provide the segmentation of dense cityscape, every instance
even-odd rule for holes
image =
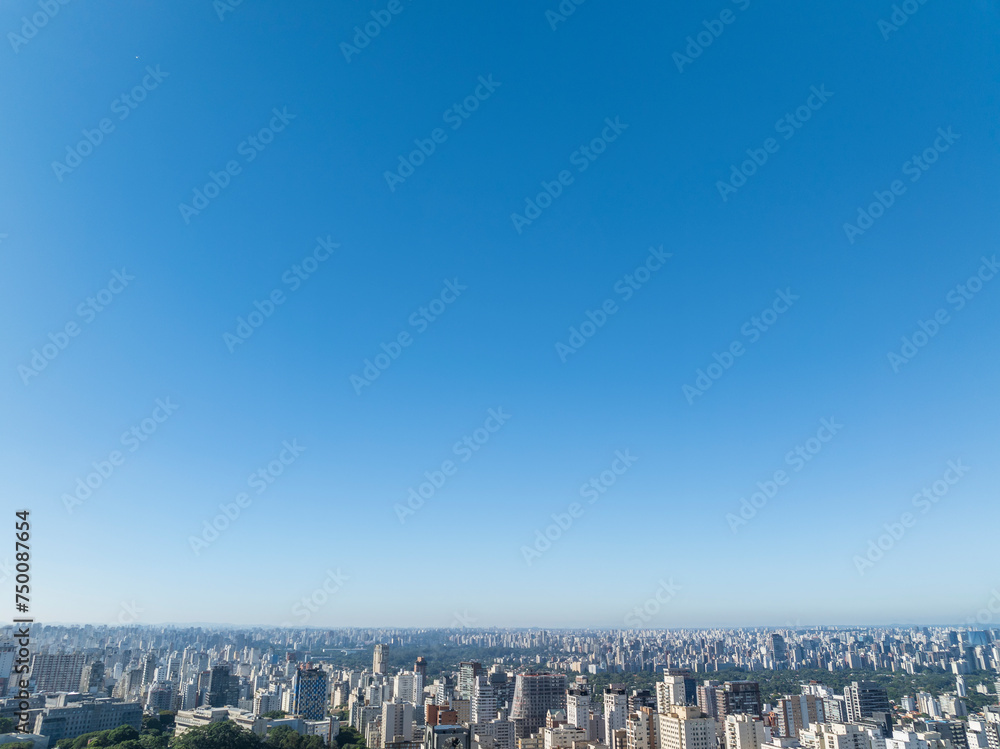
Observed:
[[[1000,749],[1000,631],[987,627],[890,627],[680,630],[320,629],[34,625],[28,659],[13,628],[6,627],[0,645],[0,742],[18,749],[174,749],[324,749],[845,749]]]

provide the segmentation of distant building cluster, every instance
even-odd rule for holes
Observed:
[[[35,633],[38,650],[31,658],[29,710],[37,749],[44,749],[59,740],[127,724],[140,730],[144,714],[172,713],[175,734],[226,720],[262,737],[279,725],[335,746],[339,732],[349,726],[370,749],[1000,749],[1000,703],[970,711],[968,679],[974,674],[976,693],[990,696],[990,678],[1000,690],[1000,643],[995,630],[929,628],[875,629],[631,631],[459,630],[221,630],[132,627],[44,627]],[[878,679],[857,679],[837,691],[819,680],[795,679],[797,694],[764,695],[754,672],[803,670],[946,674],[955,689],[935,694],[919,691],[893,702]],[[422,655],[400,664],[399,652],[423,648],[436,653],[487,651],[500,657],[436,665],[433,672]],[[12,644],[0,642],[0,718],[13,716]],[[627,688],[625,675],[645,673],[647,689]],[[712,679],[723,671],[745,673],[746,678]],[[26,737],[0,737],[0,745]]]

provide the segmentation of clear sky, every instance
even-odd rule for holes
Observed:
[[[0,394],[0,491],[6,508],[32,510],[32,613],[45,621],[295,623],[342,625],[617,626],[661,591],[648,626],[962,622],[985,605],[996,585],[998,370],[998,170],[997,10],[991,2],[912,1],[895,16],[890,1],[773,5],[754,0],[628,5],[600,0],[520,3],[340,2],[36,3],[11,0],[2,11],[0,315],[4,321]],[[329,581],[327,600],[305,616],[301,602]]]

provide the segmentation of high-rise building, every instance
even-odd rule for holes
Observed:
[[[633,689],[628,697],[628,713],[638,713],[641,707],[651,707],[655,710],[657,706],[657,702],[655,694],[649,690],[643,690]]]
[[[670,705],[685,705],[692,706],[698,704],[698,686],[696,681],[686,669],[668,669],[664,674],[663,681],[656,684],[656,702],[658,712],[667,712]]]
[[[82,653],[68,654],[51,654],[37,653],[32,656],[29,680],[34,682],[34,691],[41,692],[76,691],[79,687],[83,669],[86,664],[86,655]]]
[[[479,674],[474,681],[470,710],[470,720],[474,723],[487,723],[497,718],[497,701],[495,691],[486,674]]]
[[[383,746],[393,743],[413,740],[413,703],[397,700],[383,703],[381,718],[382,728]]]
[[[373,672],[376,674],[388,674],[388,645],[382,644],[376,644],[374,649],[373,660]]]
[[[78,691],[85,694],[92,693],[104,695],[104,663],[101,661],[95,661],[84,666],[79,684]]]
[[[628,696],[625,688],[612,685],[605,688],[603,695],[604,702],[605,734],[610,739],[614,731],[624,730],[628,711]]]
[[[657,730],[657,714],[654,708],[647,706],[642,706],[636,711],[629,714],[626,719],[626,749],[658,749]]]
[[[566,706],[568,725],[586,730],[589,723],[591,699],[590,692],[590,688],[585,685],[576,685],[568,690]]]
[[[803,749],[871,749],[871,738],[865,729],[860,726],[849,723],[825,723],[823,724],[815,724],[808,729],[800,731],[799,740]]]
[[[515,734],[518,739],[527,738],[538,731],[545,723],[546,713],[551,709],[565,710],[566,704],[566,696],[567,676],[561,673],[521,673],[516,678],[511,717],[515,725]]]
[[[731,714],[724,721],[725,749],[761,749],[761,746],[771,741],[771,731],[762,721],[749,714]]]
[[[716,721],[706,715],[696,706],[670,706],[668,713],[658,715],[657,737],[660,749],[714,749],[716,745]]]
[[[307,663],[298,667],[292,678],[291,689],[291,713],[305,720],[320,720],[324,718],[326,713],[326,702],[328,681],[326,672],[319,668],[314,668]]]
[[[730,715],[737,714],[748,714],[760,718],[762,714],[762,703],[759,682],[742,680],[725,682],[722,690],[716,692],[719,719],[723,720]]]
[[[706,680],[703,685],[697,686],[696,695],[697,706],[710,717],[719,718],[717,691],[720,686],[719,682],[712,682]]]
[[[458,694],[460,699],[471,699],[473,694],[474,684],[477,678],[482,672],[482,667],[480,663],[475,660],[470,662],[462,662],[459,664],[458,687]]]
[[[777,633],[771,633],[768,639],[768,652],[776,663],[780,663],[786,661],[788,656],[785,640],[781,634]]]
[[[778,723],[778,734],[783,737],[797,738],[801,730],[809,728],[810,724],[826,722],[822,698],[809,694],[784,696],[778,702],[776,708]]]
[[[864,717],[869,717],[876,712],[891,712],[886,689],[875,682],[867,681],[854,681],[851,685],[844,688],[844,694],[846,705],[848,722],[855,723]]]
[[[229,664],[217,664],[210,669],[206,687],[206,704],[213,707],[237,706],[238,700],[238,678],[231,675]]]

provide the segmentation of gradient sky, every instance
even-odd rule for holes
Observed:
[[[0,310],[4,324],[0,389],[0,489],[5,507],[33,512],[33,614],[46,621],[302,623],[292,608],[337,569],[348,578],[307,624],[450,626],[459,614],[480,625],[615,626],[671,579],[680,589],[649,626],[962,622],[986,604],[996,584],[999,278],[957,310],[945,297],[998,252],[998,15],[995,3],[929,1],[891,31],[892,2],[774,5],[754,0],[629,5],[588,0],[552,29],[555,2],[449,4],[401,0],[389,24],[347,61],[342,46],[387,2],[280,3],[246,0],[223,15],[212,1],[102,4],[72,0],[27,40],[2,47]],[[894,373],[886,355],[943,307],[950,318],[917,356]],[[232,354],[223,338],[276,288],[286,291],[284,304]],[[792,480],[735,533],[726,520],[757,487],[784,468]],[[459,471],[402,523],[393,507],[449,458]],[[843,227],[897,179],[907,188],[869,230],[849,243]],[[116,449],[125,462],[71,514],[61,498]],[[610,297],[618,309],[579,351],[562,361],[555,347]],[[778,150],[725,202],[716,184],[770,137]],[[541,557],[527,565],[522,548],[575,501],[585,509]],[[437,127],[447,138],[394,192],[384,176]],[[402,330],[413,343],[360,395],[350,382]],[[746,352],[691,404],[682,390],[736,339]],[[574,179],[520,234],[510,218],[564,169]],[[253,500],[215,541],[194,554],[190,539],[243,491]],[[908,510],[917,520],[863,576],[854,559]],[[186,223],[179,207],[231,160],[240,168],[222,192]],[[61,182],[52,166],[104,118],[115,127]],[[951,459],[971,470],[925,515],[910,498],[943,476]],[[20,368],[71,321],[80,333],[27,385]],[[672,258],[625,302],[614,287],[660,245]],[[306,448],[261,495],[246,477],[277,457],[287,439]],[[134,453],[120,436],[152,413],[159,397],[179,407]],[[639,459],[592,505],[579,487],[610,467],[619,449]],[[282,277],[312,251],[321,236],[340,245],[295,292]],[[465,463],[452,446],[483,425],[492,407],[511,418]],[[830,418],[844,426],[800,472],[785,460]],[[799,299],[754,343],[740,331],[787,289]],[[960,137],[913,183],[903,167],[950,127]],[[456,279],[467,289],[423,332],[408,321]],[[76,311],[123,269],[135,279],[89,322]],[[573,153],[603,133],[606,117],[628,126],[584,172]],[[808,101],[813,87],[832,93],[787,141],[775,124]],[[481,76],[500,84],[456,130],[446,110],[475,92]],[[244,141],[271,122],[275,107],[295,117],[251,162]],[[725,12],[721,34],[680,72],[674,57]],[[10,0],[0,13],[0,30],[17,34],[39,4]],[[148,66],[167,74],[123,120],[120,97],[142,83]]]

